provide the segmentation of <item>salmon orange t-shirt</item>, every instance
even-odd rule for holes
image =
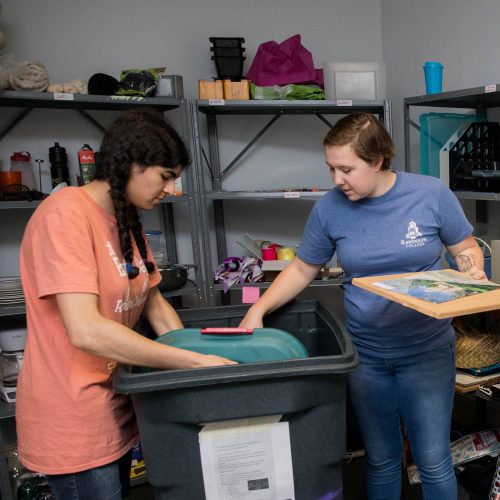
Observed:
[[[128,279],[120,249],[116,219],[101,207],[81,188],[67,187],[43,201],[32,216],[26,228],[21,247],[21,276],[26,302],[27,326],[28,331],[23,365],[18,381],[16,407],[16,418],[19,456],[23,464],[32,470],[48,474],[62,474],[82,471],[112,462],[127,452],[138,438],[138,430],[129,396],[113,392],[112,375],[116,365],[114,361],[89,354],[71,344],[60,317],[54,295],[64,293],[90,293],[98,296],[98,307],[103,316],[132,328],[138,319],[146,300],[149,289],[159,283],[161,277],[157,270],[149,276],[134,242],[134,263],[140,270],[139,276],[133,280]]]

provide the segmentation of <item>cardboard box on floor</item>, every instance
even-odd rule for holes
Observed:
[[[352,280],[353,285],[360,287],[381,296],[399,303],[406,307],[414,309],[424,314],[440,319],[500,309],[500,289],[477,294],[437,304],[396,292],[378,287],[372,283],[412,276],[416,276],[420,273],[407,273],[403,274],[399,274],[358,278]],[[462,275],[457,271],[448,269],[443,271],[449,272],[452,275]]]

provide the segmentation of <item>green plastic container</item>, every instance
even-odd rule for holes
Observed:
[[[164,344],[205,354],[218,355],[234,360],[240,363],[265,362],[304,358],[308,357],[308,353],[304,346],[297,338],[282,330],[271,328],[261,328],[250,330],[239,328],[191,328],[172,331],[158,337],[156,341]]]
[[[419,121],[420,127],[420,151],[421,155],[420,168],[420,174],[429,175],[439,178],[440,172],[439,153],[441,149],[456,130],[461,126],[465,130],[471,122],[485,121],[485,118],[476,115],[455,113],[426,113],[420,115]]]

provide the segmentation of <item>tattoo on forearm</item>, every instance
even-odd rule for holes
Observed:
[[[459,254],[456,258],[457,266],[459,270],[459,271],[463,272],[468,271],[474,267],[475,265],[474,257],[473,255],[463,254]]]

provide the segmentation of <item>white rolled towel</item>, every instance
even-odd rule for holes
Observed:
[[[8,79],[10,87],[15,90],[25,90],[42,92],[46,90],[50,82],[46,69],[40,62],[34,61],[21,61],[13,70]]]

